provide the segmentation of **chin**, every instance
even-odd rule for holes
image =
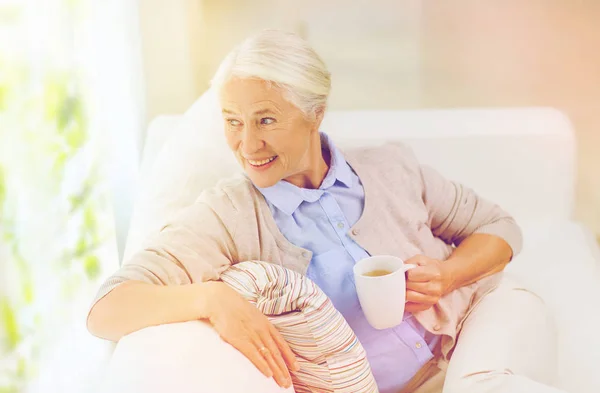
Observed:
[[[267,176],[259,174],[253,173],[250,171],[245,171],[247,175],[255,186],[261,188],[266,188],[274,186],[279,180],[274,178],[272,177],[274,176]]]
[[[255,176],[249,175],[249,177],[255,186],[261,188],[267,188],[272,186],[276,184],[278,181],[277,179],[274,179],[270,176]]]

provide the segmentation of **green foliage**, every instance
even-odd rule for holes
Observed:
[[[0,25],[8,25],[13,24],[19,21],[23,12],[23,8],[16,5],[12,5],[8,4],[0,7]],[[1,389],[0,393],[2,393]]]
[[[80,165],[75,160],[79,152],[91,142],[85,100],[77,73],[70,70],[47,69],[41,79],[42,86],[35,85],[40,82],[31,78],[27,64],[0,62],[0,258],[3,265],[9,267],[12,292],[8,294],[0,293],[0,358],[9,360],[10,367],[0,370],[0,393],[20,392],[37,369],[37,354],[47,334],[44,330],[59,313],[40,308],[42,294],[33,272],[37,269],[51,267],[56,270],[44,280],[58,280],[64,302],[74,299],[85,285],[96,281],[101,273],[101,262],[97,252],[105,238],[103,223],[98,217],[101,197],[97,183],[101,181],[96,163],[74,183],[72,177],[69,181],[70,195],[62,195],[68,169]],[[37,257],[30,257],[24,252],[36,247],[36,238],[17,230],[26,220],[21,214],[30,209],[13,209],[23,201],[21,186],[41,196],[49,208],[39,216],[41,220],[51,220],[55,231],[45,235],[52,239],[47,243],[60,248],[53,254],[42,249]],[[75,224],[77,228],[74,236],[66,230]],[[18,146],[26,154],[11,154]],[[37,95],[30,92],[40,91]]]
[[[97,278],[101,272],[100,265],[100,261],[97,256],[93,255],[89,255],[84,258],[84,266],[87,277],[91,280],[93,280]]]
[[[8,297],[4,296],[0,301],[0,314],[2,318],[0,320],[2,323],[2,328],[6,335],[4,346],[8,348],[9,351],[14,350],[22,339],[17,320],[17,311],[14,306],[10,301]]]
[[[1,119],[3,112],[9,110],[9,105],[14,99],[15,94],[18,94],[19,88],[26,80],[28,76],[28,69],[12,63],[3,58],[0,52],[0,119]],[[0,126],[0,132],[2,132],[2,128]]]
[[[7,100],[8,100],[7,96],[8,96],[7,86],[0,84],[0,111],[4,110],[6,108],[7,104]]]
[[[0,166],[0,220],[2,217],[2,212],[6,195],[6,186],[5,179],[4,170],[2,166]]]
[[[95,287],[102,270],[101,249],[109,234],[105,217],[100,215],[103,198],[98,164],[90,154],[91,135],[85,91],[78,69],[58,67],[65,64],[78,64],[71,58],[55,62],[40,56],[33,65],[28,57],[3,51],[6,46],[0,47],[0,366],[0,393],[16,393],[25,391],[28,380],[35,376],[40,350],[51,339],[50,326],[61,326],[60,316],[68,312],[66,305],[81,294],[82,288]],[[19,32],[27,16],[25,2],[0,2],[0,30],[15,26]],[[71,17],[67,29],[75,31],[88,0],[61,0],[55,5]],[[55,298],[51,303],[48,298],[50,291]],[[62,42],[49,42],[51,48]],[[10,283],[6,291],[4,283]],[[33,216],[38,222],[31,223]],[[63,38],[51,36],[52,40]]]
[[[85,115],[83,101],[81,97],[75,93],[76,87],[73,80],[73,76],[68,73],[56,73],[48,77],[44,91],[44,109],[46,120],[55,123],[57,132],[64,137],[64,141],[70,152],[80,148],[85,142],[87,138]]]

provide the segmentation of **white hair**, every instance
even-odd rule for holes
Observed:
[[[220,65],[211,83],[219,92],[224,84],[233,77],[261,79],[272,83],[282,90],[285,98],[302,111],[309,117],[313,117],[319,109],[325,110],[328,96],[331,88],[331,81],[330,74],[324,62],[308,43],[296,34],[275,30],[265,30],[248,38],[230,52]]]

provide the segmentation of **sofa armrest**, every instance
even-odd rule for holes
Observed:
[[[199,321],[192,321],[183,323],[168,324],[146,328],[131,334],[121,339],[116,348],[108,368],[107,375],[100,392],[105,393],[162,393],[166,392],[191,393],[203,392],[218,393],[244,392],[279,393],[294,393],[293,388],[285,389],[278,386],[272,378],[267,378],[243,355],[233,347],[222,340],[216,331],[207,323]]]
[[[526,222],[522,223],[524,238],[524,249],[506,268],[543,298],[555,318],[558,331],[558,376],[559,387],[570,392],[595,393],[600,391],[600,374],[595,370],[600,362],[600,337],[597,333],[597,328],[600,324],[600,314],[597,310],[600,299],[600,259],[598,259],[598,249],[589,230],[580,223],[572,220],[559,223]]]

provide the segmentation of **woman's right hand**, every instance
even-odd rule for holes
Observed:
[[[226,284],[222,282],[213,282],[210,297],[214,305],[210,308],[209,317],[210,322],[222,339],[244,354],[266,377],[273,377],[280,386],[287,388],[291,386],[291,379],[288,368],[297,371],[298,367],[295,356],[281,335],[265,316],[259,310]]]

